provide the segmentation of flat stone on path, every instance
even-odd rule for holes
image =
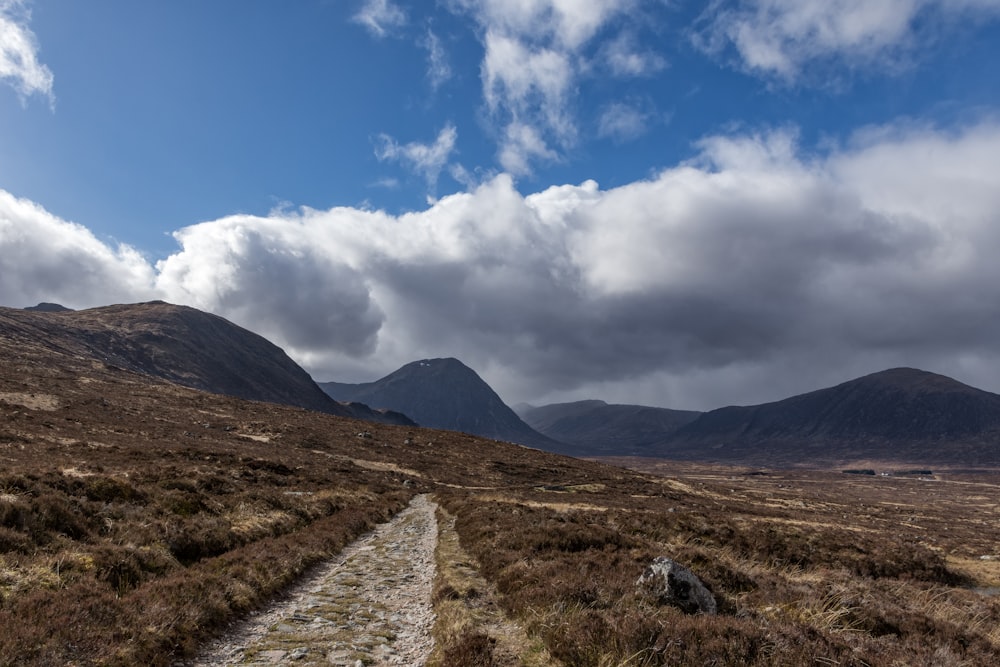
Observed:
[[[434,620],[430,594],[435,573],[434,553],[437,539],[435,504],[425,495],[419,495],[402,512],[345,548],[335,559],[298,584],[273,607],[249,619],[229,635],[213,642],[202,655],[187,664],[191,667],[290,665],[398,665],[423,666],[434,645],[430,633]]]

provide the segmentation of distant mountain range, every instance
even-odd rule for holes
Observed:
[[[1000,465],[1000,395],[979,390],[942,375],[909,368],[897,368],[879,372],[832,387],[761,405],[726,407],[703,413],[666,410],[639,406],[612,406],[600,401],[583,401],[538,407],[520,406],[519,410],[525,421],[542,433],[573,446],[570,452],[579,456],[613,456],[636,455],[671,459],[770,466],[829,465],[870,461],[905,461],[930,465]]]
[[[897,368],[876,373],[828,388],[761,405],[721,408],[706,413],[668,435],[650,450],[654,455],[669,458],[753,463],[777,465],[859,460],[899,460],[972,465],[1000,463],[1000,395],[979,390],[942,375],[909,368]]]
[[[330,396],[339,401],[359,401],[377,408],[385,408],[404,413],[420,425],[426,427],[466,432],[474,435],[526,445],[560,453],[573,449],[534,430],[500,399],[496,392],[471,369],[455,358],[417,360],[374,382],[356,384],[322,382],[318,385]]]
[[[665,437],[698,418],[703,413],[637,405],[617,405],[598,400],[586,400],[577,402],[553,404],[538,407],[522,404],[517,407],[518,413],[528,425],[547,436],[574,446],[575,455],[605,455],[610,456],[633,455],[651,455],[651,448],[661,443]]]
[[[31,309],[0,308],[0,332],[32,343],[92,358],[98,363],[148,375],[196,389],[248,399],[284,404],[336,415],[397,424],[413,424],[404,415],[374,411],[364,405],[344,405],[330,399],[316,384],[311,377],[279,348],[265,339],[222,318],[192,308],[156,302],[111,306],[75,311],[53,304],[41,304]]]
[[[894,461],[925,465],[1000,466],[1000,397],[937,374],[909,368],[889,369],[828,388],[761,405],[726,407],[702,413],[632,405],[612,405],[596,400],[540,406],[519,406],[520,417],[473,371],[455,358],[414,361],[378,381],[360,384],[316,383],[276,345],[217,316],[186,307],[154,302],[73,311],[51,303],[28,309],[0,308],[0,334],[18,350],[48,349],[108,367],[145,374],[196,389],[367,420],[453,430],[576,456],[638,456],[771,466],[824,466],[875,461]]]

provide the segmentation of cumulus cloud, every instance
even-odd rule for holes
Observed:
[[[174,234],[182,249],[158,264],[156,286],[168,300],[190,304],[237,321],[296,350],[327,349],[346,355],[361,356],[374,352],[384,315],[371,298],[368,282],[359,270],[360,258],[339,236],[373,221],[377,224],[379,215],[351,209],[335,209],[323,215],[307,209],[297,213],[282,213],[263,218],[234,216],[185,228]]]
[[[352,19],[367,28],[372,35],[380,38],[405,25],[407,20],[406,12],[391,0],[365,0],[362,6]]]
[[[712,4],[701,19],[708,26],[696,35],[696,42],[710,52],[720,52],[730,45],[735,48],[744,67],[752,71],[790,81],[798,79],[807,64],[834,60],[857,66],[887,67],[912,51],[916,44],[918,18],[929,17],[931,24],[939,16],[959,16],[963,14],[1000,15],[1000,3],[996,0],[742,0],[738,2],[717,2]]]
[[[532,162],[537,159],[549,160],[577,143],[578,130],[573,108],[577,85],[589,66],[588,51],[614,19],[627,16],[636,3],[629,0],[526,0],[515,2],[500,0],[451,0],[449,6],[457,12],[471,17],[477,26],[484,48],[481,72],[484,99],[492,121],[497,127],[498,157],[502,166],[514,165],[516,175],[531,173]],[[621,47],[615,52],[628,59]],[[654,67],[652,58],[643,66]]]
[[[154,272],[137,250],[122,244],[113,249],[81,225],[65,221],[50,213],[34,202],[16,197],[0,189],[0,288],[0,303],[22,308],[44,301],[57,301],[68,307],[78,308],[149,299],[154,293]]]
[[[376,157],[381,161],[398,161],[420,173],[426,180],[431,191],[435,188],[440,173],[448,163],[450,157],[454,150],[457,139],[457,129],[449,123],[439,133],[435,141],[429,144],[424,144],[413,142],[401,145],[388,135],[383,134],[379,136],[379,142],[376,148]]]
[[[54,104],[53,83],[53,75],[49,68],[40,62],[38,57],[39,47],[34,34],[29,27],[30,15],[23,0],[0,0],[0,79],[15,89],[23,100],[37,93],[47,98],[50,104]]]
[[[891,366],[915,365],[998,391],[1000,372],[1000,262],[1000,123],[984,122],[952,133],[913,125],[870,129],[834,151],[803,154],[793,129],[705,138],[692,159],[637,182],[604,191],[593,181],[550,188],[525,196],[504,173],[467,192],[444,197],[422,211],[397,215],[351,208],[277,210],[266,216],[232,216],[177,231],[179,250],[153,268],[129,248],[110,249],[84,229],[5,193],[0,199],[0,298],[16,306],[43,300],[79,305],[153,296],[210,310],[272,338],[320,379],[371,380],[415,358],[456,355],[478,370],[510,401],[591,397],[697,409],[774,399]]]

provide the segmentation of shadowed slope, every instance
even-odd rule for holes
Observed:
[[[995,464],[1000,461],[1000,395],[982,391],[941,375],[908,368],[897,368],[869,375],[829,388],[766,404],[742,407],[727,407],[709,412],[680,429],[656,449],[658,454],[675,458],[769,463],[819,463],[868,459],[922,461],[966,465]]]
[[[341,401],[359,401],[373,406],[403,412],[422,426],[464,432],[489,438],[514,442],[553,451],[566,451],[565,446],[539,433],[523,422],[475,372],[456,359],[446,358],[415,361],[374,382],[359,384],[328,382],[319,384],[330,396]]]
[[[184,386],[241,398],[285,404],[342,416],[381,420],[386,417],[361,406],[353,409],[330,400],[303,369],[271,342],[220,317],[191,308],[157,301],[147,303],[109,306],[78,311],[34,311],[0,309],[0,328],[7,333],[49,348],[91,358],[98,362],[170,381]],[[393,423],[407,423],[397,417]]]
[[[697,418],[702,413],[636,405],[608,404],[598,399],[523,408],[520,415],[531,427],[552,438],[576,446],[580,455],[643,455],[650,446],[660,442],[681,427]]]

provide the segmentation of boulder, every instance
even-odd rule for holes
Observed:
[[[713,615],[717,613],[717,604],[713,595],[690,570],[667,557],[656,557],[636,582],[636,586],[655,599],[660,604],[671,604],[690,614],[700,613]]]

